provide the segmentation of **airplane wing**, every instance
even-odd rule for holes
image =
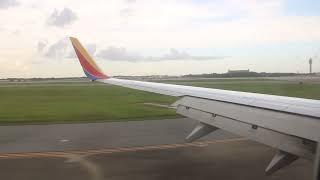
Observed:
[[[199,121],[199,123],[185,140],[192,141],[204,136],[218,129],[222,129],[247,138],[273,147],[278,150],[266,169],[266,173],[270,174],[283,167],[293,162],[300,157],[314,161],[315,171],[315,178],[319,176],[320,146],[317,145],[320,140],[320,100],[315,100],[262,94],[241,92],[222,90],[198,87],[139,81],[120,79],[110,77],[104,74],[91,57],[76,38],[70,37],[71,41],[84,72],[88,78],[94,81],[145,91],[172,96],[180,97],[180,99],[173,104],[179,114]]]

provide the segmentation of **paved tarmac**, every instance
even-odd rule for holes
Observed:
[[[274,150],[263,145],[246,140],[240,139],[230,140],[223,140],[195,145],[156,149],[141,148],[130,151],[131,149],[114,151],[109,153],[88,154],[78,155],[73,153],[63,157],[45,156],[22,157],[0,158],[0,169],[1,167],[0,179],[11,180],[90,180],[163,180],[163,179],[174,180],[180,179],[187,180],[204,180],[208,179],[219,180],[307,180],[311,179],[312,171],[311,163],[301,159],[270,176],[264,175],[264,170],[274,153]]]
[[[95,123],[67,124],[37,125],[9,126],[0,126],[0,153],[34,152],[51,151],[64,151],[90,149],[113,148],[166,144],[179,143],[183,143],[185,138],[191,131],[197,122],[193,120],[185,118],[179,119],[155,120],[119,122]],[[233,138],[237,136],[221,130],[219,130],[200,140],[213,140]]]
[[[77,124],[40,125],[10,126],[0,126],[0,179],[11,180],[57,180],[118,180],[137,179],[141,180],[180,179],[187,179],[247,180],[303,180],[311,179],[312,171],[312,163],[302,159],[270,176],[265,176],[264,170],[274,154],[275,150],[266,146],[245,139],[220,130],[213,133],[197,142],[185,144],[183,139],[192,129],[196,122],[191,119],[177,119],[125,122]]]

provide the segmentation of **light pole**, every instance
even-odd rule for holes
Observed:
[[[312,74],[312,58],[310,58],[309,61],[309,74]]]

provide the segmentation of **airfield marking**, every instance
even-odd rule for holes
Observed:
[[[207,146],[211,144],[224,143],[231,142],[249,140],[246,138],[232,138],[234,139],[221,140],[205,141],[201,142],[185,143],[170,144],[160,145],[153,145],[149,146],[133,147],[118,148],[110,149],[95,149],[83,150],[63,151],[59,151],[37,152],[15,153],[8,153],[0,154],[0,159],[11,159],[26,158],[47,157],[60,157],[58,158],[65,157],[63,158],[69,157],[73,155],[83,155],[87,156],[99,154],[108,154],[126,152],[146,151],[151,150],[158,150],[173,149],[187,147],[203,147]]]
[[[58,141],[62,142],[69,142],[69,140],[67,139],[62,139]]]

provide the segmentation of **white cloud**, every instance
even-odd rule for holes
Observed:
[[[97,48],[97,44],[84,44],[85,48],[91,56],[107,60],[116,61],[138,62],[143,61],[151,62],[160,61],[167,61],[172,60],[170,61],[181,60],[209,60],[222,59],[226,57],[220,56],[194,56],[182,51],[179,51],[173,48],[169,49],[169,52],[160,56],[144,56],[136,52],[129,51],[125,48],[121,47],[110,46],[105,49],[101,49],[96,53]],[[44,40],[37,42],[37,50],[38,54],[40,54],[44,57],[54,59],[77,58],[73,48],[70,43],[69,38],[65,37],[55,42],[50,44]]]
[[[181,51],[179,51],[173,48],[171,48],[168,53],[157,59],[162,60],[209,60],[222,59],[227,58],[224,56],[200,56],[190,55],[189,53]]]
[[[102,50],[97,53],[97,57],[100,58],[115,61],[123,61],[134,62],[145,61],[149,62],[164,61],[171,61],[192,60],[209,60],[222,59],[226,57],[221,56],[193,56],[185,52],[176,50],[176,49],[171,48],[168,53],[165,54],[161,56],[145,56],[141,55],[138,53],[128,51],[126,48],[111,46],[107,48]]]
[[[54,11],[50,16],[47,21],[47,24],[50,25],[59,27],[63,27],[74,22],[74,21],[78,19],[78,18],[75,12],[68,8],[64,8],[63,10],[59,12],[56,8]]]
[[[140,61],[145,59],[145,57],[143,57],[140,55],[136,53],[129,52],[125,49],[127,48],[119,47],[120,48],[111,46],[107,48],[102,50],[97,53],[97,57],[104,59],[112,60],[117,61]]]
[[[19,2],[15,0],[0,0],[0,9],[7,9],[11,7],[18,6],[19,4]]]
[[[44,49],[47,45],[48,42],[46,41],[39,41],[37,45],[37,51],[40,53],[42,53]]]
[[[135,0],[125,0],[125,2],[130,3],[135,3],[137,1]]]
[[[44,53],[45,56],[50,58],[59,59],[64,58],[68,53],[70,48],[67,48],[70,46],[67,38],[63,38],[54,43],[50,45]]]
[[[90,56],[93,56],[91,57],[95,56],[95,55],[97,48],[96,44],[84,44],[85,49],[86,49]],[[67,46],[68,52],[64,54],[64,57],[69,58],[77,58],[76,55],[76,54],[73,48],[70,47],[72,46],[68,46],[68,48]]]
[[[45,40],[39,41],[37,44],[37,53],[42,56],[51,59],[61,59],[59,60],[66,58],[76,58],[76,55],[70,41],[68,37],[65,37],[58,40],[53,43],[49,43]],[[85,48],[88,52],[90,55],[94,56],[97,48],[95,44],[84,44]]]

